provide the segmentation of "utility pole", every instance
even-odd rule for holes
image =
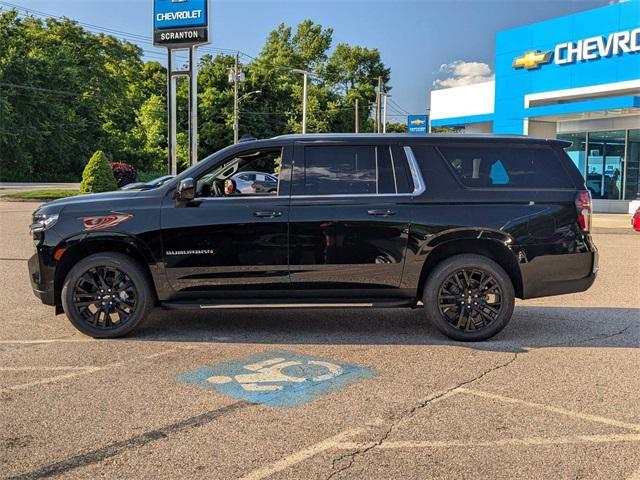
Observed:
[[[237,52],[235,58],[235,62],[233,74],[234,96],[234,111],[233,126],[234,144],[237,144],[239,139],[239,121],[238,102],[239,80],[239,52]]]
[[[302,130],[302,134],[306,134],[307,114],[307,92],[308,76],[308,72],[304,71],[303,74],[303,107]]]
[[[388,94],[384,93],[383,96],[384,96],[383,113],[383,127],[382,129],[383,133],[386,133],[387,115],[387,102]]]
[[[376,94],[376,133],[380,133],[381,129],[380,121],[381,119],[381,105],[382,83],[382,78],[380,75],[378,78],[378,86]]]
[[[355,133],[359,133],[359,101],[357,97],[355,100],[355,118],[354,116],[355,124]]]

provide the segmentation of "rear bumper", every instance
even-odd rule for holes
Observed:
[[[580,292],[588,290],[596,279],[598,268],[598,251],[589,252],[559,255],[550,255],[537,257],[529,262],[520,265],[523,288],[523,298],[526,299]]]

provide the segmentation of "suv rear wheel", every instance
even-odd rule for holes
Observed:
[[[61,297],[64,310],[68,318],[77,329],[93,338],[114,338],[122,336],[133,330],[147,316],[153,305],[153,296],[148,277],[136,261],[125,255],[113,252],[90,255],[79,262],[71,269],[64,281]]]
[[[451,257],[438,264],[428,277],[424,290],[423,301],[427,316],[442,333],[453,339],[461,341],[479,341],[487,339],[495,335],[505,327],[511,318],[514,306],[514,288],[508,275],[495,261],[479,255],[465,254]]]

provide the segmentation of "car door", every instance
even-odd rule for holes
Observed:
[[[282,145],[282,173],[277,192],[270,195],[253,195],[241,193],[225,197],[198,197],[184,207],[177,206],[172,198],[165,198],[162,214],[162,238],[166,272],[169,282],[175,291],[193,293],[199,296],[234,296],[234,291],[239,296],[250,295],[252,290],[260,294],[279,289],[287,289],[289,285],[288,258],[288,233],[290,174],[286,173],[292,147]],[[236,158],[245,152],[233,154]],[[225,159],[219,165],[225,164],[229,159]]]
[[[394,144],[381,145],[323,144],[299,142],[295,147],[290,217],[290,267],[292,288],[304,290],[310,294],[337,297],[348,297],[387,294],[391,296],[402,295],[399,289],[407,246],[411,208],[411,194],[414,190],[413,181],[410,177],[403,151]]]

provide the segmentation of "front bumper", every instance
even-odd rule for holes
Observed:
[[[32,289],[36,297],[40,299],[45,305],[55,305],[55,295],[53,274],[51,275],[48,268],[42,266],[39,253],[35,253],[28,261],[29,276]]]

